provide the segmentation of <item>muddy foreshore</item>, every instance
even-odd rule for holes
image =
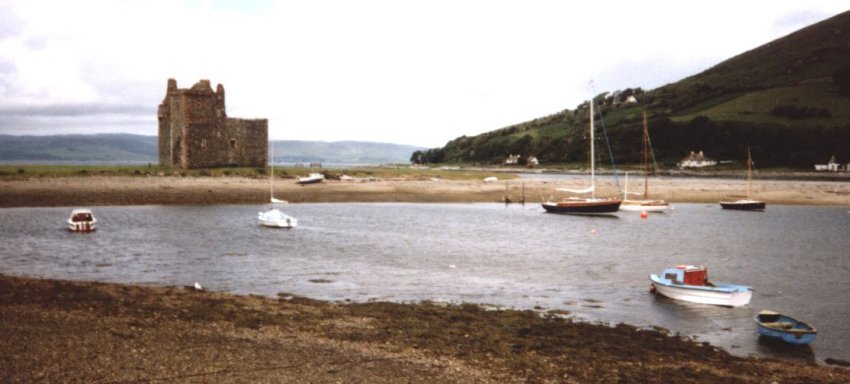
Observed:
[[[625,325],[611,326],[574,322],[556,312],[488,310],[475,305],[403,304],[377,302],[356,304],[319,302],[282,293],[276,298],[241,296],[196,290],[192,287],[150,287],[0,276],[0,382],[89,382],[94,383],[177,382],[432,383],[584,383],[588,382],[717,383],[850,383],[850,370],[816,364],[736,357],[716,348],[654,329],[638,329]]]
[[[558,312],[487,310],[475,305],[448,306],[431,303],[333,303],[316,301],[282,293],[275,298],[198,291],[190,287],[151,287],[0,276],[0,382],[217,382],[393,383],[618,382],[750,383],[850,383],[850,369],[832,365],[733,356],[706,343],[695,342],[659,329],[638,329],[625,325],[613,326],[575,322]],[[247,178],[115,177],[91,176],[0,181],[0,203],[3,207],[174,204],[262,204],[269,200],[268,180]],[[400,179],[344,182],[336,181],[301,187],[286,179],[275,183],[275,197],[297,202],[496,202],[507,196],[518,201],[523,189],[528,203],[545,199],[556,186],[570,186],[563,181],[517,179],[498,182]],[[764,180],[758,196],[772,204],[850,204],[850,187],[845,182]],[[653,181],[653,192],[673,202],[713,202],[740,191],[741,185],[724,180],[672,178]]]

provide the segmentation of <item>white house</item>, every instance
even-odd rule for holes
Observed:
[[[816,171],[839,171],[841,167],[840,166],[835,160],[835,156],[833,155],[827,164],[815,164],[814,166]]]
[[[530,156],[527,158],[526,165],[528,167],[534,167],[538,165],[539,165],[539,160],[534,156]]]
[[[522,156],[518,154],[516,155],[509,155],[507,159],[505,160],[505,164],[512,165],[518,164],[518,162],[521,157]]]
[[[679,168],[698,168],[717,165],[717,161],[713,159],[706,157],[702,151],[697,152],[691,151],[689,155],[681,160],[679,164]]]

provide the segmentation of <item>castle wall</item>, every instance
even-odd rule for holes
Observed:
[[[169,80],[168,90],[165,99],[159,108],[159,134],[160,164],[179,168],[209,168],[226,166],[265,167],[268,160],[268,123],[266,119],[240,119],[226,118],[224,87],[220,83],[214,93],[208,80],[202,80],[189,89],[177,89],[175,81]]]

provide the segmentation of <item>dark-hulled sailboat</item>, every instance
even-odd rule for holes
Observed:
[[[747,188],[747,196],[743,199],[732,201],[719,201],[720,204],[723,209],[751,211],[762,211],[765,209],[766,205],[764,201],[756,200],[751,198],[752,194],[752,160],[749,146],[746,154],[748,154],[747,163],[748,170],[747,171],[747,179],[748,183]]]
[[[594,122],[593,101],[591,98],[590,105],[590,153],[591,175],[591,187],[581,190],[575,190],[560,188],[557,190],[581,194],[586,193],[590,193],[591,197],[568,197],[555,202],[549,201],[542,203],[543,208],[549,213],[594,215],[597,214],[610,214],[618,211],[622,200],[615,198],[597,198],[595,195],[595,161]]]

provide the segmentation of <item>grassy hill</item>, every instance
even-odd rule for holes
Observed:
[[[850,19],[850,12],[845,12],[722,62],[701,73],[653,90],[629,89],[601,94],[594,99],[604,119],[597,118],[599,136],[606,134],[617,164],[640,162],[642,114],[647,111],[651,138],[656,156],[669,167],[693,150],[700,150],[717,159],[741,160],[745,155],[747,145],[752,147],[754,160],[761,167],[788,167],[811,168],[812,164],[825,162],[833,154],[842,162],[850,162]],[[459,137],[443,147],[421,152],[423,160],[435,162],[501,162],[510,153],[536,156],[544,163],[586,162],[588,113],[586,103],[575,108],[472,137]],[[628,96],[635,96],[637,103],[624,103]]]
[[[28,162],[43,163],[80,163],[135,164],[158,163],[157,137],[128,134],[95,134],[91,135],[20,136],[0,135],[0,161],[8,163],[24,163]],[[311,162],[357,164],[374,164],[407,163],[412,152],[423,148],[414,146],[382,143],[347,141],[329,142],[285,140],[287,141],[273,141],[275,162]]]

